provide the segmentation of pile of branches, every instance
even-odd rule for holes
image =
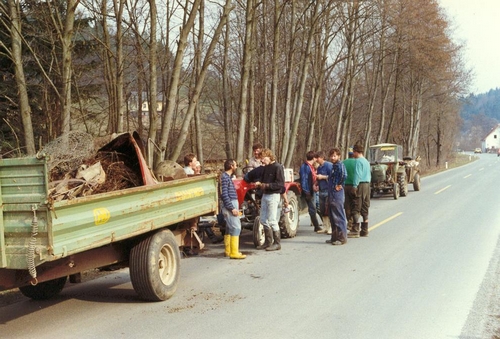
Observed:
[[[72,149],[76,152],[74,153],[63,151],[56,152],[57,148],[52,146],[44,149],[45,153],[49,155],[49,160],[48,164],[49,168],[49,197],[54,201],[69,200],[78,197],[107,192],[115,191],[142,185],[142,179],[136,170],[137,166],[134,161],[129,155],[113,151],[100,151],[95,155],[88,156],[90,152],[86,149],[83,153],[87,154],[87,158],[81,158],[81,152],[77,152],[78,145],[73,145]],[[84,138],[86,145],[88,145],[88,138]],[[80,154],[79,158],[73,154]]]
[[[114,152],[98,152],[94,158],[84,160],[78,168],[66,173],[61,173],[58,168],[54,168],[50,173],[51,181],[49,184],[50,189],[49,194],[53,200],[58,201],[66,199],[72,199],[77,197],[120,190],[133,187],[142,186],[142,180],[133,169],[127,166],[127,155]],[[94,175],[86,176],[80,174],[87,169],[94,168],[98,168]]]

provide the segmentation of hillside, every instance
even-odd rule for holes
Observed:
[[[461,115],[464,120],[472,120],[474,116],[482,114],[489,118],[493,118],[497,121],[500,121],[500,90],[499,88],[493,89],[486,93],[475,95],[476,94],[471,94],[463,99],[463,105]]]
[[[470,150],[481,146],[481,141],[489,131],[500,122],[500,88],[490,90],[486,93],[476,94],[470,94],[469,96],[462,98],[463,105],[461,111],[461,116],[463,120],[462,133],[458,147],[465,150]]]

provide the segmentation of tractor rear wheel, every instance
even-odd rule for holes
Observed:
[[[287,191],[287,197],[289,205],[288,206],[290,210],[288,213],[282,213],[279,224],[282,238],[291,238],[295,237],[297,232],[299,221],[299,211],[298,200],[296,194],[292,191]]]
[[[407,196],[408,192],[408,187],[406,179],[406,175],[404,172],[402,175],[398,176],[398,181],[400,192],[400,196],[404,197]]]

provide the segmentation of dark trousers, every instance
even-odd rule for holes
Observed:
[[[323,216],[328,216],[328,191],[326,190],[322,191],[319,191],[319,212],[320,216],[325,217]]]
[[[353,219],[353,216],[356,210],[358,211],[358,216],[359,214],[359,209],[357,206],[358,201],[356,192],[355,191],[352,185],[345,185],[344,192],[345,197],[345,201],[344,206],[347,219]]]
[[[341,190],[330,193],[329,200],[329,215],[330,221],[332,228],[332,241],[338,241],[345,242],[347,239],[347,223],[345,211],[344,206],[345,197],[344,196],[344,190]]]
[[[319,223],[317,219],[317,214],[316,205],[314,197],[314,194],[308,195],[306,193],[305,198],[305,200],[307,204],[308,208],[308,212],[310,216],[312,224],[313,224],[315,228],[318,228],[319,227]]]
[[[355,208],[353,212],[353,222],[358,223],[361,216],[364,222],[368,222],[368,216],[370,204],[370,183],[360,183],[357,189]]]

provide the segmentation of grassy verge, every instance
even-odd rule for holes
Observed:
[[[448,169],[456,168],[469,163],[480,158],[472,154],[460,153],[452,153],[448,158],[448,159],[438,166],[427,166],[423,165],[421,160],[421,170],[422,176],[430,175],[444,171]]]

